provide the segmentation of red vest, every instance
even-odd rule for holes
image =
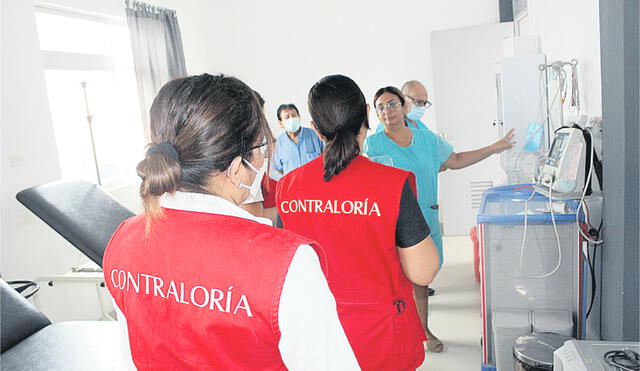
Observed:
[[[267,209],[268,208],[276,207],[276,202],[275,197],[277,184],[278,182],[267,175],[266,173],[262,180],[261,187],[263,195],[263,208]]]
[[[157,222],[146,240],[144,215],[126,220],[114,234],[105,253],[103,263],[106,284],[116,303],[126,317],[133,360],[139,370],[212,370],[286,370],[278,348],[280,337],[278,321],[279,301],[284,280],[297,247],[301,244],[310,244],[320,255],[321,266],[324,267],[324,255],[317,245],[292,233],[240,218],[213,214],[164,209],[165,216]]]
[[[402,188],[408,178],[413,186],[415,182],[412,173],[372,162],[361,156],[354,159],[347,168],[328,182],[323,181],[323,156],[289,173],[279,181],[276,195],[279,213],[285,228],[317,241],[322,245],[327,257],[327,280],[337,302],[339,317],[362,370],[413,370],[420,366],[424,359],[423,341],[427,339],[420,323],[412,292],[412,285],[402,272],[395,240],[395,234]]]

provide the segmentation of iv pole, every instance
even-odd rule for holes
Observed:
[[[559,103],[560,126],[565,125],[563,107],[566,97],[566,72],[563,68],[569,64],[572,68],[572,95],[571,104],[579,111],[580,107],[579,103],[579,99],[577,96],[577,72],[576,67],[578,63],[577,59],[573,59],[569,62],[561,61],[556,61],[546,64],[541,64],[537,67],[541,72],[549,69],[553,70],[558,80],[559,85],[558,90],[560,92]],[[547,114],[548,118],[551,113],[548,111]]]
[[[92,122],[92,116],[89,109],[88,100],[86,89],[86,81],[82,81],[81,84],[83,92],[87,114],[86,118],[89,128],[91,140],[95,168],[97,177],[97,181],[98,185],[102,185],[98,162],[96,149],[93,131]]]

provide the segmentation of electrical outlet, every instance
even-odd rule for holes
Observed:
[[[24,160],[22,156],[22,155],[15,153],[9,155],[9,162],[11,167],[20,167],[24,165]]]

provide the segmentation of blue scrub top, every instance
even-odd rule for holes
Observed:
[[[277,138],[275,151],[272,157],[272,166],[273,168],[286,174],[294,169],[303,165],[319,156],[323,152],[324,144],[317,135],[311,128],[301,127],[297,144],[288,136],[286,132],[282,134]]]
[[[417,128],[413,125],[409,123],[407,124],[409,128],[415,131],[416,130],[428,130],[430,131],[426,125],[420,120],[415,121],[418,126]],[[381,122],[379,122],[375,132],[377,133],[384,130],[384,124]]]
[[[416,177],[417,189],[417,198],[422,212],[431,230],[431,236],[440,256],[440,266],[443,261],[442,240],[438,215],[438,210],[431,209],[431,205],[437,205],[438,185],[438,175],[440,167],[450,156],[453,152],[452,145],[426,128],[426,130],[412,130],[413,136],[412,143],[407,147],[402,147],[394,142],[382,131],[376,133],[366,138],[364,144],[364,153],[371,158],[377,156],[387,156],[391,158],[394,167],[400,168],[414,173]]]

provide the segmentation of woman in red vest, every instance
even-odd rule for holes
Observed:
[[[240,207],[256,216],[269,218],[274,224],[277,219],[276,214],[277,212],[275,200],[275,192],[277,184],[277,181],[271,178],[266,171],[264,176],[263,176],[260,189],[255,196],[250,195],[243,203]],[[264,114],[264,107],[265,101],[258,92],[254,91],[258,99]],[[275,146],[275,138],[271,137],[270,143],[272,144],[272,147],[268,149],[271,154]],[[269,158],[265,158],[263,166],[265,169],[269,169],[268,162]]]
[[[327,280],[337,302],[340,319],[362,370],[412,370],[420,366],[424,359],[423,341],[427,339],[420,323],[412,294],[412,284],[425,285],[431,282],[438,269],[438,256],[429,234],[429,228],[421,213],[414,194],[415,180],[410,172],[375,163],[360,155],[363,141],[368,128],[368,107],[360,88],[349,77],[335,75],[325,77],[313,86],[309,92],[308,101],[313,126],[327,144],[322,156],[291,172],[279,181],[276,196],[279,214],[285,228],[320,242],[327,256]]]
[[[357,369],[358,365],[339,321],[335,302],[321,268],[325,266],[325,254],[315,242],[286,231],[273,228],[269,220],[251,215],[238,206],[260,188],[263,161],[268,155],[270,131],[255,94],[247,85],[232,77],[203,75],[172,80],[161,89],[151,108],[151,145],[137,169],[142,181],[140,191],[146,213],[127,220],[118,228],[107,247],[104,258],[105,281],[112,296],[135,367],[142,370],[318,370]]]

